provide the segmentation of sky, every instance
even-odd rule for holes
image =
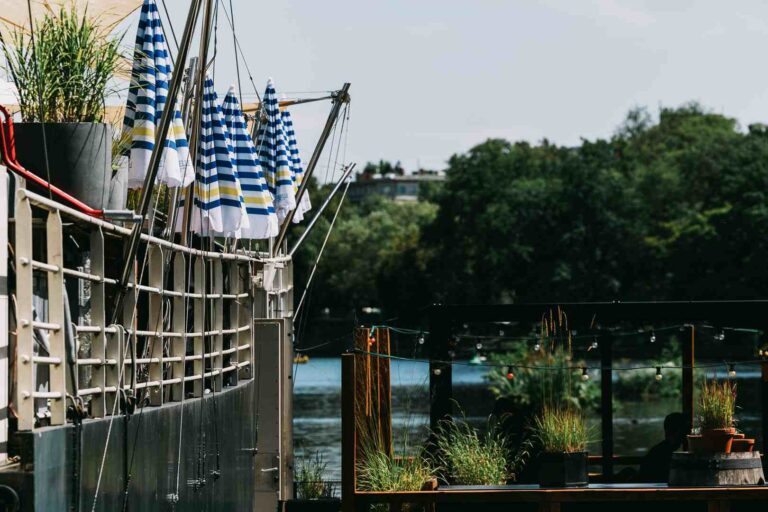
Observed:
[[[406,169],[445,169],[448,158],[492,137],[537,142],[544,138],[559,144],[575,145],[583,138],[609,137],[632,107],[644,106],[657,113],[659,106],[676,106],[695,99],[713,111],[737,118],[741,125],[768,121],[768,2],[753,0],[731,2],[700,0],[439,0],[278,0],[272,1],[232,0],[237,34],[257,89],[262,93],[268,76],[274,78],[278,92],[290,97],[312,95],[297,92],[335,90],[348,80],[352,99],[346,160],[363,163],[380,159],[401,161]],[[326,102],[296,107],[292,110],[303,160],[307,161],[331,106]],[[236,80],[232,35],[225,16],[220,15],[217,36],[216,87],[222,95]],[[166,0],[176,31],[180,34],[190,0]],[[243,93],[252,99],[254,89],[242,68]],[[326,158],[318,171],[322,180],[328,178]]]

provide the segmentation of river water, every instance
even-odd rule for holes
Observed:
[[[326,479],[340,480],[341,428],[341,362],[339,358],[312,358],[308,363],[295,366],[294,385],[294,445],[297,460],[308,454],[321,453],[327,464]],[[392,360],[391,364],[393,411],[393,438],[397,448],[405,439],[410,447],[419,446],[426,437],[428,421],[428,366],[425,362]],[[663,438],[663,420],[666,414],[681,410],[680,399],[660,399],[652,401],[623,402],[614,411],[614,423],[615,455],[642,455]],[[455,365],[453,371],[454,397],[472,423],[482,425],[492,408],[493,402],[484,377],[488,370],[479,366]],[[758,374],[753,368],[739,368],[739,425],[750,437],[758,435],[760,427],[759,414],[754,414],[757,394]],[[599,436],[599,417],[596,412],[587,417]],[[590,448],[590,453],[600,454],[599,439]]]

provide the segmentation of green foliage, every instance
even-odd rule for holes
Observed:
[[[534,435],[545,453],[581,452],[586,450],[589,439],[589,432],[584,420],[580,413],[569,408],[555,407],[545,407],[539,415],[535,416],[533,424]]]
[[[699,426],[702,430],[724,428],[729,428],[734,426],[734,422],[736,395],[735,385],[728,381],[720,381],[712,380],[710,381],[705,381],[701,389],[698,406],[697,414]]]
[[[40,121],[41,99],[46,122],[99,122],[103,119],[105,97],[111,93],[110,83],[120,63],[119,39],[107,37],[102,29],[84,15],[80,16],[74,9],[63,8],[57,13],[48,12],[44,18],[35,24],[34,52],[32,40],[24,30],[18,29],[12,33],[10,42],[2,45],[8,71],[17,88],[19,104],[23,121]]]
[[[402,491],[419,491],[424,483],[433,476],[432,470],[424,458],[420,457],[395,457],[376,449],[365,449],[362,458],[358,463],[357,472],[357,481],[360,490],[393,492]]]
[[[324,475],[327,468],[327,463],[318,451],[299,460],[298,469],[295,477],[297,497],[300,499],[316,499],[326,497],[331,497],[333,494],[333,484],[324,480]]]
[[[435,435],[435,441],[441,461],[441,467],[445,469],[444,480],[459,485],[501,485],[506,483],[509,477],[507,466],[508,449],[506,436],[492,424],[482,436],[463,419],[462,420],[442,421]]]
[[[514,378],[509,379],[507,370],[502,366],[494,366],[487,375],[492,393],[498,398],[511,398],[519,409],[528,410],[534,413],[541,411],[546,405],[573,407],[577,409],[596,409],[600,402],[599,386],[592,380],[583,381],[580,377],[581,371],[571,369],[577,365],[565,349],[557,348],[551,353],[544,348],[537,351],[530,351],[523,345],[521,350],[499,354],[490,354],[489,358],[493,363],[521,365],[514,368]],[[523,367],[522,365],[529,367],[546,366],[553,369],[545,371]]]

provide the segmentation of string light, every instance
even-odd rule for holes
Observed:
[[[656,381],[661,381],[663,377],[661,369],[661,367],[656,367],[656,371],[655,378]]]
[[[534,351],[539,352],[541,349],[541,344],[538,342],[536,342],[533,347]]]
[[[728,367],[728,374],[729,378],[735,378],[737,374],[736,375],[735,365],[733,364],[729,364]]]
[[[512,369],[513,368],[507,368],[506,375],[507,380],[513,380],[515,377],[515,375]]]
[[[476,348],[477,350],[481,350],[483,348],[483,344],[481,342],[477,342],[476,344]]]
[[[583,381],[587,381],[590,378],[587,367],[583,367],[582,370],[581,378]]]
[[[655,343],[656,341],[656,335],[654,330],[652,330],[650,336],[650,343]]]
[[[725,340],[725,332],[723,329],[719,329],[717,333],[714,336],[715,341],[719,341],[721,342]]]
[[[442,372],[443,371],[439,368],[435,368],[433,371],[433,375],[438,376],[440,376]]]
[[[594,350],[598,349],[599,345],[596,337],[594,337],[592,342],[590,346],[589,350]]]
[[[450,350],[449,352],[448,350],[448,355],[451,359],[455,358],[456,352],[452,350]]]
[[[423,345],[425,342],[425,337],[422,332],[422,334],[419,335],[418,339],[418,343],[419,345]]]

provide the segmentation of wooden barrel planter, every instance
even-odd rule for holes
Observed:
[[[763,485],[765,481],[760,454],[759,452],[753,452],[705,454],[674,453],[671,460],[669,482],[669,486],[714,486],[725,485],[729,486],[746,485]]]

